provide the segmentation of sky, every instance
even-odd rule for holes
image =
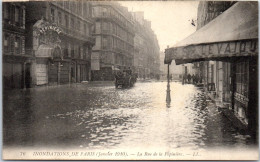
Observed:
[[[167,47],[167,45],[172,46],[178,42],[185,38],[196,31],[196,27],[190,24],[192,19],[197,20],[197,10],[199,1],[120,1],[120,5],[128,7],[128,11],[144,11],[144,18],[151,21],[151,25],[153,30],[157,36],[158,42],[160,47],[160,51],[164,51]]]

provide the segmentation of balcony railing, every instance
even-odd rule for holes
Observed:
[[[102,30],[102,34],[112,34],[112,30]]]
[[[129,56],[133,56],[134,55],[133,52],[127,50],[117,47],[113,47],[113,50],[117,50],[116,51],[121,53],[122,55]]]
[[[134,33],[134,25],[130,26],[129,26],[124,23],[119,19],[116,17],[109,14],[103,14],[105,15],[100,14],[94,17],[95,18],[104,18],[111,19],[122,27],[126,29],[132,33]]]
[[[86,41],[93,43],[95,43],[95,39],[94,37],[85,35],[83,32],[76,30],[68,29],[70,28],[61,27],[65,35],[68,35],[72,37],[80,39]]]
[[[4,49],[3,52],[4,55],[8,55],[11,56],[9,55],[18,56],[26,56],[24,57],[29,56],[34,56],[34,50],[30,49],[25,49],[23,53],[21,50],[22,49],[12,49],[14,50],[8,49]]]
[[[34,54],[34,50],[32,49],[25,49],[25,55],[32,56],[36,55]]]

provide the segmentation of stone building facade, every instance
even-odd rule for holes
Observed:
[[[144,13],[142,12],[134,12],[132,13],[134,20],[134,27],[135,31],[134,44],[134,66],[135,70],[138,74],[138,77],[143,79],[150,78],[159,78],[160,74],[160,50],[157,38],[154,32],[151,28],[151,22],[147,20],[144,19]]]
[[[94,80],[114,80],[114,74],[117,70],[131,67],[131,69],[133,65],[134,43],[134,26],[132,17],[127,8],[122,6],[116,2],[106,2],[92,2],[92,6],[93,18],[95,21],[95,26],[94,35],[96,39],[95,45],[93,49],[91,60],[92,78]]]
[[[33,50],[35,57],[35,64],[33,64],[35,79],[34,83],[38,86],[43,85],[63,84],[90,80],[90,66],[91,50],[95,42],[91,34],[92,34],[93,22],[91,18],[91,6],[90,2],[80,1],[47,1],[45,2],[30,2],[26,3],[26,39],[25,48]]]
[[[25,3],[18,2],[14,3],[2,3],[3,10],[2,25],[2,44],[3,72],[3,89],[18,88],[23,88],[30,87],[31,79],[31,74],[30,76],[31,68],[30,64],[33,57],[32,51],[25,49],[25,12],[26,8]]]

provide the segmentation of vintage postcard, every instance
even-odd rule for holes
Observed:
[[[258,38],[258,1],[98,1],[76,0],[59,0],[55,1],[2,1],[2,58],[3,130],[2,159],[7,160],[255,160],[259,160],[258,143]]]

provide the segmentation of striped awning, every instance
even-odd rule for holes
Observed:
[[[240,56],[247,56],[258,55],[258,2],[245,2],[238,2],[231,7],[209,23],[192,34],[172,47],[165,50],[165,64],[170,64],[172,60],[176,60],[176,64],[180,64],[204,60],[213,60],[221,58],[233,57]]]

